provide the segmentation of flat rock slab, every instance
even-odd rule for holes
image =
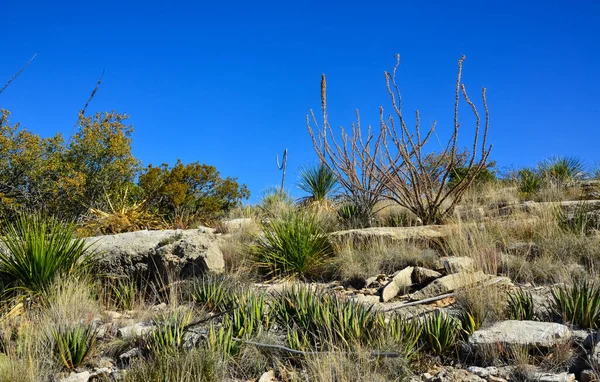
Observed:
[[[418,241],[428,241],[442,238],[446,236],[443,226],[438,226],[433,225],[429,226],[403,227],[375,227],[360,229],[356,229],[333,232],[328,235],[333,241],[348,242],[359,242],[363,243],[375,240],[382,240],[388,242],[413,240]]]
[[[458,273],[445,276],[435,280],[422,289],[410,295],[411,300],[422,300],[428,298],[434,297],[454,291],[454,290],[469,286],[490,278],[491,277],[480,271],[470,273]]]
[[[555,323],[531,321],[508,320],[496,323],[488,328],[475,331],[469,338],[469,344],[474,347],[499,344],[507,346],[522,346],[540,348],[551,348],[566,343],[572,339],[572,332],[567,326]]]
[[[383,287],[381,299],[384,303],[395,297],[400,293],[405,293],[412,284],[412,279],[413,267],[406,267],[406,268],[396,273],[391,281],[387,285]]]

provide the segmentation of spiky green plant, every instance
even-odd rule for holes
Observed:
[[[561,229],[568,232],[583,236],[591,233],[600,229],[600,218],[594,208],[584,202],[579,202],[571,213],[559,208],[556,209],[556,219]]]
[[[186,309],[178,309],[159,316],[154,319],[154,324],[156,327],[151,333],[149,341],[149,346],[154,354],[167,354],[179,351],[183,347],[185,330],[188,325],[192,323],[193,315],[191,311]]]
[[[282,327],[298,329],[296,343],[304,344],[309,343],[316,348],[327,342],[350,348],[353,344],[358,343],[366,344],[379,337],[383,331],[384,325],[384,319],[383,315],[362,304],[352,301],[343,301],[334,295],[320,291],[316,291],[306,287],[294,287],[280,293],[274,300],[272,306],[274,317]]]
[[[321,164],[317,166],[303,168],[300,172],[299,188],[310,195],[300,199],[303,204],[316,203],[324,203],[328,202],[337,185],[337,179],[335,175],[327,166]]]
[[[542,178],[539,173],[534,170],[525,168],[519,171],[519,183],[518,187],[520,192],[525,196],[528,197],[537,193],[541,190],[542,186]]]
[[[558,186],[565,186],[568,182],[585,178],[586,174],[584,162],[580,159],[575,157],[561,156],[554,156],[547,159],[540,163],[539,167],[542,174]]]
[[[259,268],[272,277],[310,277],[328,259],[333,255],[333,249],[319,219],[308,213],[297,211],[288,214],[281,219],[273,221],[264,228],[264,236],[250,249]]]
[[[417,320],[411,319],[407,319],[400,315],[391,316],[386,326],[387,330],[385,336],[389,335],[394,342],[402,345],[403,354],[407,359],[411,359],[419,350],[418,342],[419,342],[422,332],[422,327]]]
[[[0,240],[4,245],[6,249],[0,251],[0,273],[8,282],[11,289],[18,289],[32,295],[45,296],[48,288],[57,277],[69,277],[83,270],[91,264],[93,254],[90,250],[90,245],[83,240],[75,237],[76,227],[72,224],[64,223],[55,218],[38,214],[28,215],[22,214],[14,221],[4,220],[1,224]]]
[[[112,299],[113,302],[118,309],[125,310],[132,310],[136,301],[138,294],[138,290],[134,280],[126,279],[128,280],[118,279],[111,285]]]
[[[74,325],[60,326],[51,331],[55,346],[55,355],[61,364],[67,369],[72,370],[82,365],[91,354],[95,346],[96,340],[96,330],[90,325]]]
[[[222,325],[217,328],[214,324],[210,324],[208,331],[208,336],[206,346],[209,350],[221,352],[221,353],[233,356],[239,353],[240,347],[240,343],[233,340],[233,330],[231,326]]]
[[[584,280],[575,282],[570,286],[555,287],[552,291],[551,312],[565,322],[584,328],[596,329],[600,328],[600,286],[595,282]]]
[[[202,277],[194,279],[191,286],[191,296],[194,302],[203,308],[211,312],[217,313],[227,311],[231,309],[235,306],[235,300],[236,296],[239,292],[239,286],[237,281],[228,276],[222,275],[214,275],[210,274]]]
[[[422,323],[422,337],[430,350],[435,354],[442,355],[455,347],[460,328],[460,322],[455,318],[441,311],[437,311],[436,313],[426,316]]]
[[[235,301],[236,306],[231,314],[227,316],[224,321],[224,325],[232,328],[233,336],[239,338],[252,336],[259,333],[264,329],[268,329],[271,325],[271,313],[268,307],[266,296],[262,294],[255,293],[250,291],[246,291],[238,296]]]
[[[513,292],[507,294],[508,299],[508,303],[507,307],[508,315],[509,319],[514,320],[534,320],[535,316],[534,305],[532,294],[519,288],[519,289]]]

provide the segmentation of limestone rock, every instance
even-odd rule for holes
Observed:
[[[117,332],[118,336],[124,339],[129,339],[138,337],[142,336],[147,333],[154,329],[153,325],[149,323],[138,323],[120,328]]]
[[[339,231],[331,233],[329,237],[334,241],[362,243],[381,240],[386,242],[411,241],[416,241],[427,242],[440,239],[446,236],[443,226],[415,226],[413,227],[376,227]]]
[[[160,277],[164,280],[168,280],[168,275],[174,275],[181,279],[202,274],[208,271],[219,273],[224,270],[224,261],[216,236],[199,230],[173,230],[151,231],[145,230],[120,234],[86,238],[86,242],[99,253],[98,260],[98,273],[128,278],[140,276],[145,280],[151,280]]]
[[[507,320],[507,321],[498,322],[487,328],[475,331],[469,338],[469,344],[476,349],[487,346],[493,346],[500,344],[507,346],[525,346],[535,348],[548,348],[567,343],[572,337],[571,331],[567,326],[555,323],[531,321],[527,321]]]
[[[438,278],[442,277],[442,274],[434,270],[422,267],[415,267],[413,271],[412,278],[413,283],[422,285],[427,284],[432,281]]]
[[[275,382],[278,380],[275,378],[275,374],[273,370],[270,370],[266,372],[262,374],[263,375],[259,378],[258,382]]]
[[[444,268],[448,274],[453,274],[463,272],[469,272],[474,270],[474,263],[472,258],[464,256],[459,257],[444,257],[443,262]]]
[[[393,278],[387,285],[383,287],[381,299],[384,303],[395,297],[400,293],[405,293],[412,284],[412,279],[413,267],[406,267],[406,268],[396,273],[396,274]]]
[[[78,373],[74,373],[67,377],[60,380],[62,382],[87,382],[90,378],[91,375],[89,371],[85,371]]]
[[[489,278],[490,277],[479,271],[472,273],[458,273],[445,276],[437,279],[422,289],[414,293],[409,297],[413,300],[421,300],[432,297],[451,292],[457,289],[475,284]]]

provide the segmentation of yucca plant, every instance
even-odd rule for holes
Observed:
[[[167,354],[179,351],[183,347],[185,330],[188,325],[192,323],[193,315],[191,311],[184,309],[178,309],[171,312],[159,316],[154,319],[154,323],[156,327],[151,333],[149,344],[150,349],[156,354]]]
[[[96,340],[96,331],[91,325],[81,325],[61,326],[51,331],[55,346],[55,355],[61,364],[66,368],[72,370],[82,365],[91,354],[95,346]]]
[[[600,217],[594,212],[594,208],[583,202],[579,202],[573,211],[569,213],[560,208],[556,208],[556,218],[560,228],[566,232],[568,232],[583,236],[600,229]]]
[[[191,296],[194,302],[210,312],[218,313],[227,311],[231,309],[235,306],[235,301],[236,295],[240,293],[238,283],[230,277],[222,275],[206,275],[201,278],[197,278],[192,282],[191,289]]]
[[[208,336],[206,344],[207,348],[213,351],[217,351],[227,355],[233,356],[239,353],[240,347],[240,342],[234,341],[233,330],[231,326],[227,327],[223,325],[217,328],[214,324],[210,324],[208,331]]]
[[[514,292],[508,294],[508,303],[507,307],[508,315],[509,319],[514,320],[534,320],[535,318],[534,304],[532,294],[520,288]]]
[[[90,245],[83,240],[75,237],[75,225],[64,223],[55,218],[37,214],[23,215],[17,217],[16,221],[12,222],[5,220],[1,225],[0,241],[4,244],[6,250],[0,250],[0,273],[8,282],[11,289],[18,289],[35,296],[44,296],[52,282],[59,277],[69,277],[84,270],[91,264],[93,254],[90,250]]]
[[[585,280],[581,281],[576,281],[573,285],[554,288],[552,291],[551,312],[565,322],[584,328],[596,329],[600,328],[600,286],[595,282]]]
[[[327,166],[321,164],[317,166],[303,168],[300,172],[299,188],[310,195],[300,199],[301,203],[307,205],[314,203],[323,204],[327,205],[330,201],[330,195],[334,192],[337,185],[337,179],[335,175]]]
[[[436,313],[426,316],[422,323],[422,337],[430,350],[437,355],[443,355],[455,347],[457,338],[460,330],[460,322],[455,318],[447,314],[440,311],[437,311]]]
[[[559,156],[555,156],[541,162],[539,166],[542,174],[557,186],[564,186],[569,182],[585,178],[586,174],[584,162],[580,159],[575,157]]]
[[[304,212],[297,211],[288,214],[281,219],[273,221],[264,228],[264,237],[260,238],[258,243],[250,248],[257,266],[270,277],[298,277],[305,278],[310,276],[333,255],[333,248],[319,220],[312,215]]]

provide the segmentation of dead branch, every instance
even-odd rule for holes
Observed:
[[[0,90],[0,94],[24,71],[34,60],[39,52],[36,52],[24,66],[14,75],[8,81]]]

